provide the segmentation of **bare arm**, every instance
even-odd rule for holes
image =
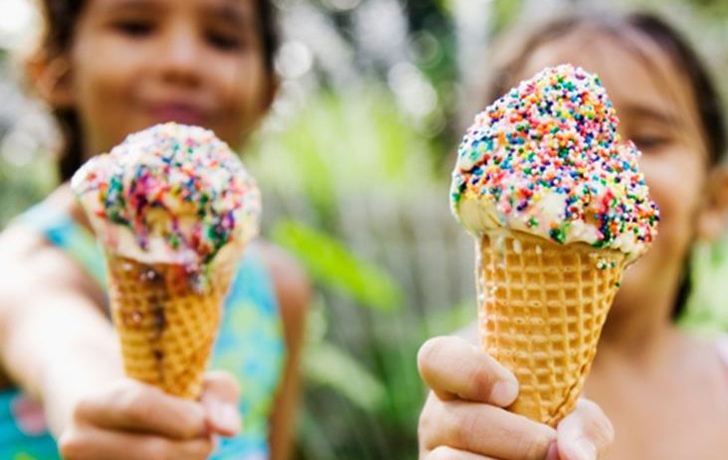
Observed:
[[[270,443],[272,460],[284,460],[289,458],[294,434],[296,415],[300,385],[300,372],[299,368],[302,343],[304,335],[306,311],[311,297],[311,289],[305,275],[289,257],[279,249],[268,247],[267,254],[274,282],[282,318],[287,352],[285,366],[280,388],[276,398],[271,421]]]
[[[98,310],[91,295],[83,294],[91,289],[84,274],[58,250],[47,247],[40,238],[20,228],[12,228],[0,238],[0,358],[9,376],[31,396],[44,403],[52,431],[56,436],[69,418],[73,403],[83,394],[105,382],[121,377],[122,373],[116,339],[109,323]]]
[[[110,324],[101,312],[92,281],[61,252],[49,246],[39,237],[23,229],[14,228],[0,236],[0,358],[9,376],[27,393],[43,403],[52,432],[59,441],[60,453],[68,460],[139,460],[151,458],[201,460],[208,458],[213,447],[212,434],[229,436],[238,432],[239,417],[235,412],[238,398],[237,384],[232,376],[221,374],[209,375],[201,402],[184,400],[167,395],[148,385],[124,378],[116,337]],[[219,410],[228,405],[232,410]]]

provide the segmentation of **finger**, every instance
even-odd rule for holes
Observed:
[[[201,436],[206,430],[204,409],[200,403],[171,396],[156,388],[130,379],[123,379],[110,389],[85,398],[78,406],[74,415],[78,422],[97,426],[111,430],[126,430],[152,433],[175,439],[189,439]]]
[[[505,407],[514,401],[518,393],[518,384],[515,376],[486,353],[458,337],[438,337],[429,340],[421,347],[418,356],[418,365],[421,376],[431,389],[442,399],[451,399],[455,397],[476,402],[483,402]]]
[[[595,460],[603,458],[614,441],[614,430],[611,423],[599,406],[588,400],[582,399],[577,402],[576,409],[557,426],[557,439],[559,454],[562,460]]]
[[[63,434],[59,439],[58,445],[61,457],[67,460],[147,460],[151,459],[160,460],[205,460],[211,455],[213,448],[212,441],[208,438],[200,438],[182,441],[173,441],[165,438],[136,433],[110,431],[93,427],[84,427],[80,429],[72,430]]]
[[[230,374],[226,372],[215,371],[207,373],[205,377],[205,385],[201,401],[205,410],[207,418],[207,425],[211,432],[224,436],[234,436],[241,430],[241,416],[238,408],[238,404],[240,395],[240,387],[238,381]]]
[[[426,456],[421,460],[497,460],[492,457],[483,456],[455,449],[445,446],[440,446]]]
[[[463,401],[442,402],[439,398],[431,396],[425,405],[420,421],[419,431],[420,443],[425,452],[440,446],[446,446],[484,456],[489,456],[506,460],[543,460],[548,452],[549,447],[556,439],[556,431],[546,425],[534,422],[524,417],[494,406]]]

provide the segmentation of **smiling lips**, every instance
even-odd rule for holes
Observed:
[[[208,111],[196,105],[185,103],[172,102],[168,103],[153,104],[150,109],[150,112],[156,122],[160,123],[173,121],[179,123],[189,125],[204,125],[209,118]]]

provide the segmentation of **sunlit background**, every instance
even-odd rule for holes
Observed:
[[[425,394],[415,368],[416,349],[429,336],[455,331],[474,319],[472,243],[448,214],[447,189],[452,152],[459,136],[463,112],[486,49],[493,36],[515,22],[552,13],[583,3],[611,3],[552,0],[276,0],[285,38],[275,65],[284,83],[271,115],[244,158],[265,192],[266,236],[298,256],[316,283],[319,294],[310,317],[305,362],[305,391],[297,444],[299,459],[416,459],[416,421]],[[32,42],[39,22],[28,0],[0,0],[0,226],[54,187],[53,151],[56,135],[41,106],[23,95],[18,63]],[[644,7],[659,10],[689,36],[709,62],[725,94],[728,89],[728,3],[723,0],[661,1],[611,1],[618,8]],[[686,324],[704,331],[728,328],[728,290],[715,290],[728,275],[726,243],[697,248],[694,265],[696,290]]]

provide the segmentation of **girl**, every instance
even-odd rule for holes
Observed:
[[[509,53],[489,62],[496,70],[489,92],[488,102],[545,67],[570,62],[600,75],[622,122],[620,127],[623,138],[633,140],[643,153],[640,163],[653,196],[663,212],[658,237],[649,253],[627,271],[603,332],[597,356],[585,388],[586,399],[554,430],[503,410],[515,399],[519,388],[513,375],[480,350],[459,338],[436,338],[426,343],[419,352],[420,373],[432,390],[420,420],[420,458],[429,460],[544,459],[584,460],[611,459],[669,460],[674,459],[716,460],[725,458],[728,447],[728,351],[724,345],[694,339],[681,332],[674,322],[688,291],[686,263],[693,240],[714,238],[722,232],[728,197],[728,177],[720,162],[726,146],[726,132],[718,94],[699,58],[674,29],[652,15],[639,14],[619,17],[601,14],[570,16],[521,33],[521,42],[501,48]]]
[[[220,442],[213,458],[284,459],[289,449],[298,381],[297,365],[309,288],[301,271],[279,250],[259,241],[246,252],[225,307],[222,332],[213,357],[213,365],[228,372],[210,373],[201,402],[190,402],[170,397],[149,386],[123,378],[117,344],[106,310],[102,258],[66,182],[84,160],[119,143],[128,134],[167,120],[207,127],[232,146],[240,146],[268,109],[277,90],[272,63],[276,45],[272,6],[263,0],[46,0],[40,4],[46,24],[44,39],[28,66],[30,81],[48,103],[61,128],[64,142],[59,168],[64,183],[44,201],[20,217],[0,236],[0,375],[0,459],[58,459],[58,450],[45,425],[59,442],[60,454],[65,460],[166,459],[192,460],[209,458],[218,435],[231,437]],[[246,429],[239,435],[241,412]],[[44,418],[32,401],[42,403]]]

